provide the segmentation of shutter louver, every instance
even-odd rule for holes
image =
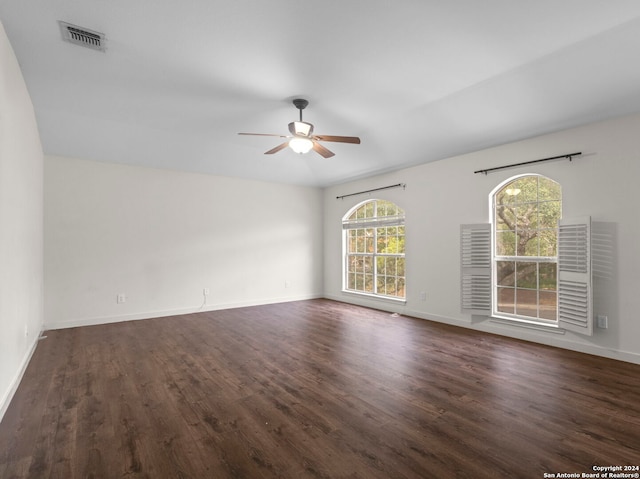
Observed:
[[[491,311],[491,235],[490,224],[478,224],[476,225],[461,225],[461,309],[463,313],[483,315],[489,315]]]
[[[591,336],[593,332],[592,305],[592,294],[590,242],[590,234],[591,224],[590,217],[571,220],[561,220],[559,225],[558,248],[558,316],[559,326],[568,330]]]

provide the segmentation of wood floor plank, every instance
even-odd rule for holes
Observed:
[[[640,366],[497,336],[327,300],[312,300],[46,332],[0,425],[0,478],[335,478],[368,479],[543,477],[543,473],[590,472],[593,465],[640,464]]]

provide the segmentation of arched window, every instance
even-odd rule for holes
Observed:
[[[562,218],[562,197],[560,184],[550,179],[539,175],[524,175],[508,180],[497,187],[489,196],[491,203],[491,224],[462,224],[460,230],[460,273],[461,309],[463,313],[479,316],[487,316],[536,324],[535,328],[545,325],[587,335],[594,334],[591,256],[591,218],[587,216],[576,218]]]
[[[546,323],[558,323],[558,224],[561,217],[562,205],[561,186],[556,182],[541,175],[527,175],[513,178],[499,186],[492,194],[493,215],[492,222],[493,249],[492,258],[492,316]]]
[[[405,299],[405,240],[404,211],[395,204],[384,200],[371,200],[360,204],[349,211],[343,219],[344,243],[344,272],[343,289],[347,291],[399,299]]]

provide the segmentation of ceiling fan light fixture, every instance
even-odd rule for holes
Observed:
[[[287,124],[291,135],[287,135],[256,133],[238,133],[242,135],[271,136],[282,138],[290,139],[265,152],[268,155],[274,154],[283,150],[288,146],[295,152],[301,154],[307,153],[312,149],[324,158],[329,158],[334,156],[335,154],[327,148],[323,146],[320,142],[336,142],[343,143],[360,144],[360,138],[356,137],[329,135],[313,135],[313,125],[302,120],[302,110],[308,105],[308,101],[304,99],[294,99],[293,103],[300,113],[299,121],[295,121]]]
[[[309,152],[313,147],[313,141],[307,138],[301,137],[293,137],[289,142],[289,146],[293,151],[297,153],[302,154]]]

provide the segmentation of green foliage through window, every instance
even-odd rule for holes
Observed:
[[[494,194],[494,207],[495,309],[494,313],[510,315],[521,318],[539,320],[557,320],[557,249],[558,223],[561,217],[562,202],[560,185],[552,180],[538,175],[529,175],[520,177],[503,186]]]
[[[346,290],[398,298],[405,298],[405,238],[404,211],[392,202],[381,200],[372,200],[360,205],[343,220],[345,235],[346,256],[345,261],[345,286]]]

